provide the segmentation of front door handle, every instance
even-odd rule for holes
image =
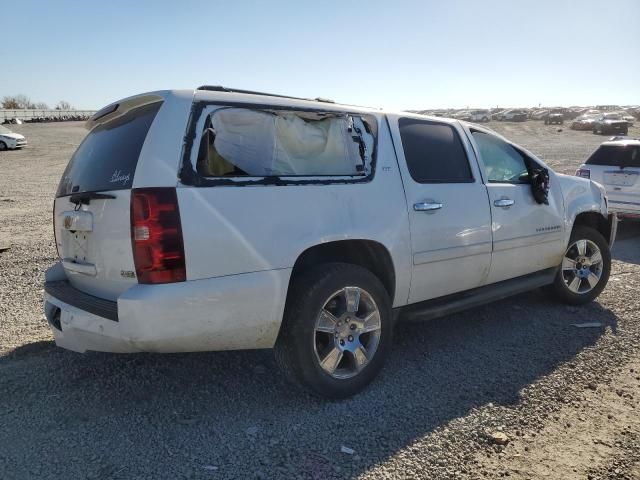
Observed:
[[[506,208],[510,207],[514,205],[515,201],[511,199],[505,197],[494,201],[494,205],[497,207]]]
[[[415,203],[413,207],[415,211],[425,212],[429,212],[441,209],[444,205],[442,203],[434,202],[418,202],[420,203]]]

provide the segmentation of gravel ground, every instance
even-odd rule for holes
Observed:
[[[31,143],[24,151],[0,152],[0,241],[10,241],[13,247],[0,255],[0,479],[153,478],[444,478],[640,478],[640,223],[623,222],[615,249],[611,281],[597,302],[581,308],[560,306],[538,291],[424,324],[400,324],[395,338],[394,353],[379,379],[359,396],[342,402],[324,402],[290,388],[276,371],[270,351],[255,351],[165,355],[76,354],[55,348],[41,312],[43,271],[56,260],[51,227],[51,206],[56,185],[69,156],[85,134],[80,123],[14,125]],[[534,122],[511,124],[493,122],[489,125],[537,154],[557,170],[570,173],[603,139],[588,132],[575,132]],[[572,323],[601,322],[602,328],[575,328]],[[508,445],[497,445],[501,433]],[[640,136],[637,126],[629,133]]]

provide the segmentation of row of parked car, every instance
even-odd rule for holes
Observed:
[[[625,111],[613,112],[605,112],[591,111],[575,118],[571,124],[571,129],[578,130],[589,130],[596,134],[615,134],[628,135],[628,128],[634,125],[635,117]]]
[[[570,107],[566,108],[559,107],[553,108],[528,109],[524,108],[504,109],[497,108],[491,109],[459,110],[423,110],[414,112],[433,116],[453,118],[459,120],[479,123],[493,121],[523,122],[529,120],[540,120],[548,124],[564,124],[565,121],[572,120],[571,128],[578,130],[592,130],[596,133],[603,133],[626,134],[628,127],[633,126],[636,119],[640,117],[640,107],[629,107],[625,108],[612,106],[601,106],[601,108]]]
[[[46,123],[51,122],[74,121],[85,121],[89,119],[91,115],[85,114],[76,114],[72,115],[41,116],[27,119],[9,118],[5,118],[2,122],[3,125],[15,124],[30,123]]]

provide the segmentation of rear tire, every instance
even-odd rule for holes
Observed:
[[[311,269],[292,281],[288,294],[283,321],[275,347],[275,355],[278,365],[289,380],[317,395],[334,399],[346,398],[363,390],[379,373],[391,347],[392,333],[391,302],[387,291],[378,278],[369,271],[359,266],[342,263],[327,263]]]
[[[576,226],[571,235],[568,247],[563,257],[562,263],[551,288],[556,297],[564,303],[572,305],[582,305],[593,301],[604,289],[609,279],[611,264],[611,257],[609,245],[602,235],[593,228],[582,226]]]

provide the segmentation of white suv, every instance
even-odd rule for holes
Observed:
[[[576,175],[594,180],[603,185],[606,189],[609,205],[609,210],[621,216],[640,218],[640,140],[626,137],[612,137],[611,141],[604,142],[587,160],[577,171]]]
[[[491,118],[491,113],[490,111],[485,109],[486,110],[472,110],[470,113],[470,121],[473,122],[489,122]]]
[[[213,87],[202,87],[194,91],[160,91],[127,98],[102,109],[87,123],[90,131],[69,162],[59,186],[54,209],[55,236],[60,262],[45,273],[45,312],[58,345],[75,351],[142,352],[177,352],[274,347],[279,365],[290,378],[321,395],[337,398],[357,393],[375,377],[389,352],[395,318],[433,318],[548,284],[563,301],[576,305],[594,300],[608,282],[611,246],[616,232],[616,218],[608,215],[604,189],[592,181],[550,172],[538,158],[488,129],[453,120]]]

